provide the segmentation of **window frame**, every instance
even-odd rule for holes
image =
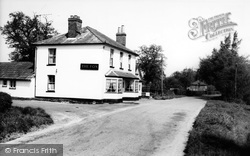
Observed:
[[[114,68],[114,58],[113,60],[114,56],[114,49],[110,49],[110,57],[109,64],[111,68]]]
[[[118,91],[118,83],[117,79],[108,78],[107,80],[106,78],[106,93],[117,93]],[[107,82],[110,81],[109,83]]]
[[[128,71],[132,71],[131,68],[131,55],[128,55]]]
[[[135,80],[134,85],[134,90],[137,94],[139,91],[139,81],[137,80]]]
[[[125,83],[126,83],[125,88],[125,92],[135,92],[135,81],[133,80],[126,80]],[[128,81],[129,83],[130,84],[127,83]],[[131,84],[131,82],[132,82],[132,83]]]
[[[123,91],[123,79],[118,79],[118,93],[122,93]]]
[[[124,56],[123,52],[120,52],[120,69],[123,70],[123,54]]]
[[[48,75],[47,78],[48,78],[47,81],[47,92],[55,92],[55,75]],[[53,82],[49,80],[53,80],[54,79],[54,82]],[[53,78],[53,79],[49,79],[52,78]],[[52,86],[54,87],[51,87]],[[52,88],[52,89],[51,90],[51,88]]]
[[[16,80],[10,80],[10,85],[9,89],[16,89]]]
[[[49,48],[48,51],[48,65],[49,65],[53,66],[56,65],[56,48]],[[50,61],[52,58],[52,62]],[[51,53],[52,51],[53,53],[54,54]]]
[[[7,80],[3,80],[2,88],[3,87],[7,87],[8,83],[8,81]],[[6,81],[6,85],[5,83]]]

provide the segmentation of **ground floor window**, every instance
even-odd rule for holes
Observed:
[[[10,80],[10,87],[11,89],[15,89],[16,87],[16,81],[14,80]]]
[[[134,92],[134,80],[125,80],[125,91],[128,92]]]
[[[48,91],[55,91],[55,76],[53,75],[48,75],[48,87],[47,85],[48,89],[47,87]]]
[[[138,87],[139,81],[136,80],[135,83],[135,92],[138,93]]]
[[[106,92],[117,92],[117,79],[106,79]]]
[[[122,93],[123,84],[123,80],[121,79],[119,79],[118,82],[118,93]]]
[[[2,87],[7,87],[7,80],[3,80],[3,84]]]

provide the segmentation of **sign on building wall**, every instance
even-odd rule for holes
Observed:
[[[99,64],[81,64],[80,67],[81,70],[98,70],[99,68]]]

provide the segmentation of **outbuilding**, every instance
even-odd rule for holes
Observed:
[[[0,91],[5,92],[9,94],[14,97],[29,98],[34,98],[35,96],[35,77],[33,67],[33,63],[27,62],[0,62]]]

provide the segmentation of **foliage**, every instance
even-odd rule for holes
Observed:
[[[144,45],[145,46],[141,46],[139,51],[136,51],[139,55],[138,65],[140,69],[143,73],[143,80],[144,80],[146,85],[150,84],[151,82],[151,86],[159,85],[161,83],[159,83],[161,79],[162,73],[164,70],[165,63],[164,62],[165,57],[163,53],[161,52],[163,51],[161,46],[155,45],[153,44],[148,47]]]
[[[245,101],[250,103],[250,99],[248,98],[250,95],[250,65],[249,61],[247,57],[239,56],[238,51],[241,40],[238,40],[237,32],[235,32],[233,37],[233,41],[231,41],[231,35],[225,37],[224,42],[221,42],[220,49],[213,49],[212,55],[208,56],[200,60],[200,66],[198,72],[199,77],[203,80],[208,84],[213,85],[221,92],[225,100],[230,100],[234,97],[235,98],[244,99]],[[235,95],[235,83],[236,85],[236,98]],[[236,76],[237,73],[237,78]],[[235,80],[236,77],[236,82]]]
[[[209,101],[206,105],[201,111],[197,117],[192,130],[188,133],[190,133],[186,148],[184,152],[186,156],[199,155],[213,156],[216,155],[237,156],[241,156],[248,155],[250,151],[250,119],[250,106],[224,102],[222,101]]]
[[[165,88],[169,89],[172,88],[178,88],[180,93],[184,94],[187,87],[191,85],[191,83],[195,81],[196,79],[196,71],[192,70],[194,69],[187,68],[180,72],[178,71],[174,72],[170,77],[164,79]]]
[[[2,142],[6,139],[9,139],[10,135],[14,133],[26,133],[30,131],[32,127],[38,127],[42,125],[48,125],[53,123],[53,121],[50,116],[44,110],[40,108],[36,108],[26,107],[25,108],[19,107],[12,107],[4,113],[0,113],[0,122],[1,120],[0,127],[0,142]]]
[[[8,94],[4,92],[0,92],[0,112],[4,112],[11,107],[12,103],[12,97]]]
[[[47,18],[45,18],[46,22],[42,23],[39,19],[41,15],[35,15],[32,17],[30,17],[26,15],[22,12],[14,12],[9,14],[10,20],[11,21],[7,21],[7,24],[2,27],[0,27],[1,34],[5,36],[6,36],[6,42],[9,46],[9,48],[14,48],[14,51],[11,52],[9,56],[12,61],[27,61],[34,62],[34,56],[35,48],[32,44],[32,43],[49,38],[58,33],[55,30],[52,26],[52,22],[47,20]]]

